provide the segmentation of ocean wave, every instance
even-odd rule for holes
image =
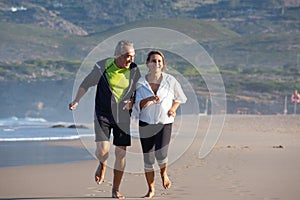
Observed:
[[[35,118],[27,117],[23,119],[21,117],[22,120],[30,122],[39,122],[43,123],[47,122],[47,120],[43,118]]]
[[[49,141],[66,140],[71,140],[80,139],[80,136],[78,135],[74,135],[72,136],[67,136],[51,137],[43,137],[27,138],[0,138],[0,142],[10,142],[27,141]]]
[[[33,118],[29,117],[21,118],[14,116],[6,118],[0,118],[0,126],[6,126],[29,125],[38,125],[50,123],[45,119],[43,118]]]
[[[90,136],[88,135],[94,136],[93,132],[94,131],[90,129],[86,129],[80,130],[80,135],[76,129],[66,128],[65,127],[59,128],[52,128],[50,124],[46,123],[48,124],[35,124],[37,125],[32,124],[28,125],[29,124],[23,125],[7,125],[0,127],[0,142],[21,141],[39,141],[62,140],[71,140],[78,139],[83,135]]]

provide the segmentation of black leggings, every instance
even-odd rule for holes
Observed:
[[[142,121],[139,121],[139,128],[140,140],[143,152],[144,161],[144,165],[145,169],[149,169],[153,170],[153,166],[155,162],[155,158],[157,160],[158,164],[162,164],[167,163],[168,147],[170,142],[172,129],[172,123],[168,124],[149,124]]]

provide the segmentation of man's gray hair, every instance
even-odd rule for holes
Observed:
[[[115,56],[120,55],[122,55],[123,51],[125,46],[132,46],[133,48],[133,43],[129,41],[125,40],[120,40],[122,41],[119,41],[115,49]]]

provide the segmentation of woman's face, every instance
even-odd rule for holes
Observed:
[[[163,71],[164,67],[164,65],[163,60],[161,56],[157,54],[152,54],[150,58],[148,62],[147,61],[147,66],[149,70],[150,73],[161,73]]]

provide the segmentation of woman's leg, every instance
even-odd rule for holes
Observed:
[[[159,164],[160,168],[160,172],[162,180],[163,187],[166,189],[169,189],[171,186],[171,182],[167,174],[167,166],[168,164],[166,163],[162,163],[164,164]]]
[[[163,187],[166,189],[168,189],[171,187],[171,183],[169,178],[167,174],[168,160],[168,149],[171,138],[172,126],[172,124],[165,124],[162,130],[156,135],[155,148],[155,155],[160,168],[160,172],[162,180]]]
[[[148,186],[148,191],[146,195],[145,194],[144,198],[151,198],[153,197],[155,193],[154,185],[155,181],[154,183],[155,172],[153,170],[149,170],[145,169],[145,175]]]
[[[145,176],[147,183],[148,187],[148,191],[144,198],[152,198],[154,195],[155,190],[154,187],[155,182],[154,181],[155,174],[153,164],[154,166],[155,158],[154,151],[155,147],[154,143],[155,139],[152,133],[151,132],[151,126],[146,123],[140,121],[139,126],[140,140],[143,152],[144,165],[145,171]]]

